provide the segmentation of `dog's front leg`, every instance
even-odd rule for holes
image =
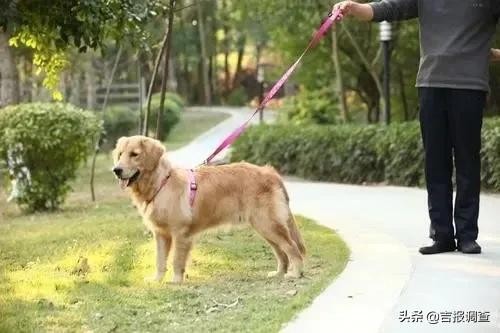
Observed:
[[[157,281],[161,281],[166,273],[167,267],[167,260],[169,252],[171,247],[172,241],[172,237],[169,235],[162,234],[155,232],[154,236],[156,244],[156,273],[152,280]]]
[[[174,274],[172,283],[179,283],[183,282],[186,264],[192,245],[192,240],[183,236],[175,236],[174,239],[175,252],[174,255],[173,266]]]

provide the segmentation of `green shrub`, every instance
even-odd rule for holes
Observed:
[[[137,110],[134,110],[129,107],[122,105],[115,105],[117,106],[112,106],[106,109],[103,115],[104,135],[104,143],[103,145],[104,149],[108,149],[114,146],[118,138],[122,136],[129,136],[138,130],[139,115]]]
[[[177,104],[181,109],[185,107],[185,102],[183,98],[179,95],[175,93],[171,92],[166,92],[166,99],[169,100],[170,100]],[[158,98],[159,101],[160,95],[161,94],[157,94],[152,97],[154,98]]]
[[[226,99],[226,104],[232,106],[242,106],[246,105],[249,101],[248,95],[243,87],[239,87],[230,92]]]
[[[102,130],[100,123],[92,113],[77,108],[71,105],[59,103],[34,103],[6,107],[0,111],[0,157],[6,165],[10,162],[15,172],[21,172],[25,168],[29,169],[30,179],[30,185],[24,188],[20,196],[16,198],[17,203],[33,211],[40,210],[52,210],[58,208],[63,201],[70,188],[68,181],[74,178],[80,163],[86,159],[91,149],[94,138],[98,132]],[[13,164],[10,156],[14,155],[17,161]]]
[[[425,184],[424,171],[424,157],[419,124],[414,122],[386,126],[368,125],[370,126],[356,125],[324,126],[316,125],[303,126],[290,124],[282,125],[268,125],[252,127],[235,143],[231,157],[233,161],[245,160],[257,164],[271,164],[284,174],[295,175],[314,180],[359,184],[368,183],[385,183],[404,186],[421,186]],[[482,166],[483,187],[488,190],[500,191],[500,119],[485,121],[483,133]]]
[[[500,119],[496,118],[494,119],[486,120],[483,131],[483,142],[481,154],[482,160],[482,181],[485,188],[492,189],[500,192]]]
[[[287,98],[285,101],[283,114],[286,120],[296,124],[320,124],[325,125],[338,123],[338,118],[340,115],[338,108],[336,106],[336,97],[334,93],[334,89],[328,87],[323,89],[311,90],[303,89],[295,96]]]
[[[172,93],[167,93],[164,106],[165,106],[164,112],[162,120],[163,132],[163,136],[160,140],[165,140],[175,125],[179,122],[180,118],[180,114],[184,107],[184,102],[181,97],[176,94]],[[160,93],[153,95],[151,103],[151,112],[149,120],[149,128],[152,130],[156,129],[157,117],[159,111],[160,105]]]

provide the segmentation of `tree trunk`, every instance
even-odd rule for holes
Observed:
[[[211,94],[212,104],[214,99],[218,96],[218,86],[217,63],[217,57],[219,45],[218,44],[217,37],[218,25],[219,23],[217,19],[217,15],[213,14],[212,17],[212,23],[210,27],[210,38],[211,42],[210,55],[210,76]],[[218,2],[214,0],[214,13],[218,12]]]
[[[177,75],[178,77],[178,72],[176,71],[178,62],[176,58],[172,57],[171,58],[169,62],[169,75],[167,83],[167,89],[170,91],[176,92],[178,91],[178,87],[179,85]]]
[[[399,65],[398,73],[398,77],[399,81],[401,98],[403,106],[404,118],[405,121],[409,121],[409,116],[408,103],[406,94],[404,76],[403,71]]]
[[[34,85],[32,77],[32,69],[33,63],[31,55],[25,55],[19,58],[20,65],[19,68],[22,69],[18,72],[19,76],[19,102],[33,102],[33,85]]]
[[[227,92],[231,89],[230,84],[230,79],[229,56],[229,27],[226,22],[227,22],[227,19],[224,19],[224,23],[222,29],[223,29],[224,37],[223,45],[224,53],[224,93],[229,93]],[[225,15],[226,15],[227,7],[227,2],[224,0],[222,3],[222,10],[224,14]]]
[[[212,93],[212,97],[215,97],[216,92],[215,91],[215,85],[214,83],[216,74],[215,76],[214,71],[214,57],[211,55],[209,55],[208,60],[208,77],[210,89],[209,89]]]
[[[242,65],[245,49],[246,40],[246,36],[244,36],[240,38],[238,48],[238,54],[237,63],[233,78],[233,89],[237,84],[238,76],[242,69]]]
[[[139,136],[142,132],[143,122],[143,113],[144,93],[145,87],[144,83],[143,68],[141,54],[140,50],[137,56],[137,62],[138,60],[137,69],[137,79],[139,90],[139,96],[138,111],[139,115],[138,126],[138,132]]]
[[[346,101],[345,90],[344,88],[342,70],[339,56],[338,39],[337,27],[333,27],[332,32],[332,57],[335,69],[336,77],[336,87],[337,93],[339,97],[339,104],[342,117],[344,122],[349,122],[350,118],[348,108]]]
[[[19,78],[17,69],[12,49],[8,44],[9,38],[8,34],[0,29],[0,108],[9,105],[19,103]]]
[[[230,74],[229,61],[229,49],[227,48],[225,48],[224,53],[224,92],[227,93],[231,88]]]
[[[203,90],[204,104],[211,105],[211,100],[210,81],[209,77],[208,56],[208,52],[206,43],[206,39],[205,24],[203,14],[202,3],[199,1],[197,1],[197,6],[198,24],[200,41],[201,53],[202,80]]]
[[[95,70],[92,63],[92,58],[91,60],[90,58],[88,67],[85,73],[86,98],[86,108],[89,110],[95,110],[95,109],[97,105],[96,86],[96,75]]]
[[[169,11],[168,23],[167,30],[166,45],[164,57],[164,71],[162,81],[160,100],[160,104],[157,117],[156,135],[156,139],[161,140],[163,139],[163,130],[162,121],[164,110],[165,100],[167,81],[169,80],[170,60],[172,35],[173,33],[173,23],[174,19],[175,7],[176,0],[170,0]]]
[[[359,44],[355,39],[350,31],[345,24],[342,27],[346,33],[357,54],[365,68],[372,78],[375,84],[379,94],[382,105],[385,105],[383,90],[381,81],[377,72],[367,59]],[[377,115],[380,113],[378,109]],[[381,117],[377,116],[377,120]]]
[[[69,102],[74,105],[81,107],[81,100],[80,96],[81,90],[81,74],[80,70],[74,70],[76,71],[71,73],[71,92],[69,98]]]
[[[188,103],[193,100],[193,95],[191,87],[191,78],[189,69],[189,65],[187,57],[183,57],[182,66],[182,72],[181,76],[183,79],[182,91],[184,97],[185,96]]]
[[[149,128],[149,118],[151,107],[151,102],[153,91],[154,85],[158,72],[159,67],[164,53],[167,45],[169,29],[167,24],[167,29],[165,33],[162,41],[162,45],[156,57],[153,71],[148,90],[147,97],[147,105],[146,110],[144,116],[143,129],[142,136],[148,136]]]

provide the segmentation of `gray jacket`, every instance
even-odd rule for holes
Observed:
[[[421,52],[420,67],[417,79],[417,87],[431,87],[484,90],[489,91],[489,55],[500,12],[500,0],[381,0],[383,1],[370,3],[374,12],[374,21],[394,21],[418,18],[420,25],[420,46]]]

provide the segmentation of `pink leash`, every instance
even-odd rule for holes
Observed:
[[[264,109],[267,105],[274,97],[295,70],[304,57],[310,49],[314,48],[336,21],[342,20],[343,16],[341,10],[337,10],[330,13],[328,18],[324,22],[316,32],[307,47],[296,61],[275,84],[259,106],[246,122],[229,134],[215,150],[203,163],[205,165],[209,163],[224,149],[233,144],[236,140],[246,129],[251,120],[254,118],[259,111]]]

